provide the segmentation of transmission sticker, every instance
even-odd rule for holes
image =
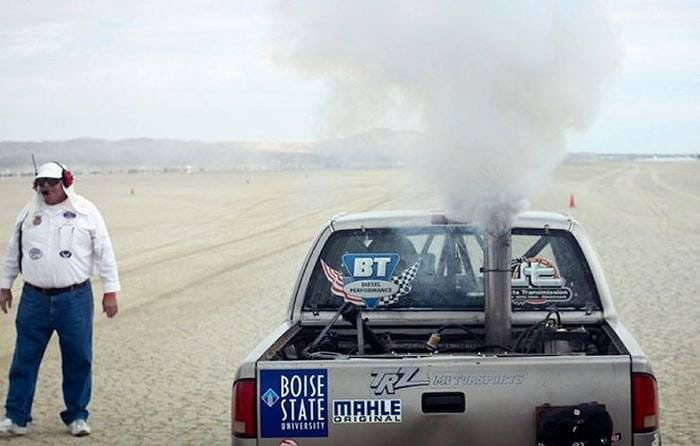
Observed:
[[[412,284],[420,264],[419,260],[397,276],[393,276],[400,259],[400,254],[390,253],[357,254],[349,253],[342,256],[342,263],[345,269],[350,275],[346,276],[330,267],[325,261],[320,260],[323,271],[331,286],[332,294],[342,297],[345,301],[358,306],[364,306],[368,309],[374,309],[379,306],[387,306],[398,302],[399,298],[409,293],[412,288]]]
[[[542,304],[548,302],[564,302],[572,299],[572,290],[566,286],[566,279],[560,275],[558,268],[550,261],[541,257],[532,257],[527,259],[521,258],[514,261],[511,286],[511,295],[515,306],[526,303],[533,304]]]
[[[296,369],[294,370],[261,370],[260,393],[261,437],[328,437],[328,382],[326,369]]]

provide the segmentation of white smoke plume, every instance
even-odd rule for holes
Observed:
[[[419,129],[424,134],[414,160],[420,175],[438,185],[444,196],[446,207],[454,218],[483,225],[495,233],[507,230],[514,216],[527,206],[527,199],[543,185],[564,154],[568,134],[585,131],[591,124],[604,94],[605,83],[618,66],[619,52],[616,36],[603,7],[594,1],[548,1],[544,0],[492,1],[439,0],[423,1],[384,0],[322,1],[284,1],[275,5],[277,38],[275,58],[309,76],[328,80],[335,91],[328,105],[327,136],[342,136],[378,127]]]

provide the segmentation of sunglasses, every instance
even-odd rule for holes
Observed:
[[[43,185],[44,183],[48,183],[48,185],[53,186],[57,185],[61,180],[62,179],[56,178],[36,178],[34,182],[35,187]]]

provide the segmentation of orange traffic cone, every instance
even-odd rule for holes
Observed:
[[[574,208],[576,207],[574,194],[570,194],[569,202],[569,206],[570,208]]]

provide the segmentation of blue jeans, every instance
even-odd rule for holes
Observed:
[[[18,309],[16,320],[17,339],[9,375],[9,389],[6,402],[6,416],[22,427],[31,421],[31,410],[40,364],[49,340],[54,330],[58,333],[62,362],[63,383],[62,387],[66,410],[60,414],[64,423],[68,424],[77,419],[88,419],[87,407],[91,394],[92,336],[92,329],[94,305],[91,286],[89,281],[84,285],[72,291],[54,295],[47,295],[32,287],[24,286]]]

